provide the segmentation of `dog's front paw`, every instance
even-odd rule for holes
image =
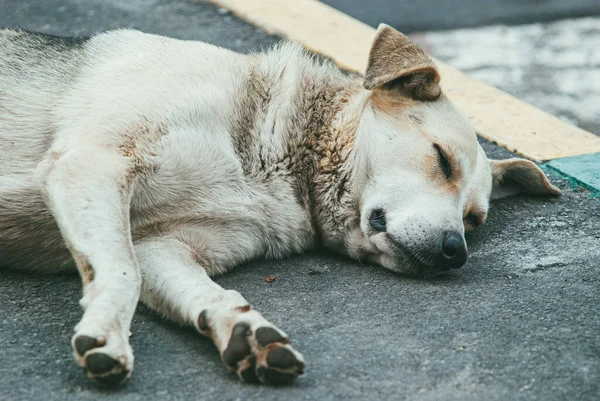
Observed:
[[[260,327],[253,331],[249,322],[239,322],[232,328],[232,334],[226,349],[222,354],[223,360],[227,366],[235,370],[241,379],[247,382],[258,382],[270,384],[287,384],[293,382],[304,370],[304,362],[302,356],[291,347],[289,339],[273,327],[267,326]]]
[[[133,354],[127,338],[121,332],[113,332],[99,335],[83,334],[86,332],[81,330],[72,337],[72,344],[76,361],[79,365],[83,367],[87,377],[95,379],[107,385],[115,385],[119,384],[131,375],[133,367]]]

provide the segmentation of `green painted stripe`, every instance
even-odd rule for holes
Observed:
[[[600,153],[592,153],[594,154],[583,155],[556,159],[549,162],[545,165],[547,166],[563,175],[576,181],[580,184],[586,187],[596,194],[600,194]]]

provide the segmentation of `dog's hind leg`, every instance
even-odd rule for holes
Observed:
[[[76,361],[85,368],[88,376],[110,384],[116,384],[131,374],[133,366],[133,355],[128,339],[129,327],[139,296],[141,281],[131,238],[129,212],[133,169],[131,160],[118,151],[105,146],[79,146],[63,149],[60,153],[52,150],[38,167],[38,178],[47,204],[57,222],[63,237],[74,258],[83,281],[83,296],[80,302],[84,310],[83,317],[76,327],[72,342]]]
[[[289,337],[252,308],[247,301],[236,291],[224,289],[210,279],[206,272],[198,262],[189,246],[173,238],[160,238],[137,243],[135,248],[142,275],[142,288],[141,299],[149,306],[169,318],[180,323],[192,325],[202,334],[211,338],[219,350],[225,364],[245,381],[278,384],[291,382],[303,373],[304,365],[302,356],[291,347]]]

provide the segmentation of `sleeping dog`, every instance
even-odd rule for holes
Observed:
[[[304,360],[284,332],[270,323],[237,292],[221,288],[209,278],[253,259],[285,257],[321,246],[408,275],[430,277],[461,267],[468,259],[464,233],[485,222],[490,198],[518,193],[559,194],[536,164],[522,159],[488,161],[466,116],[441,92],[439,74],[432,60],[405,36],[387,25],[380,26],[374,39],[364,77],[345,74],[329,62],[315,58],[293,43],[282,43],[266,53],[242,55],[201,42],[183,41],[127,30],[112,31],[84,39],[61,38],[12,29],[0,29],[0,249],[3,266],[30,271],[56,271],[77,268],[83,283],[83,316],[72,339],[75,360],[92,377],[106,383],[119,383],[132,373],[134,358],[128,339],[130,324],[138,299],[171,320],[190,325],[215,342],[225,364],[247,382],[288,383],[304,372]]]

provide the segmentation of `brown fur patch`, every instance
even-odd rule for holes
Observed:
[[[364,81],[364,88],[369,89],[382,88],[388,91],[395,91],[413,99],[427,101],[435,100],[442,94],[439,86],[440,76],[432,60],[414,43],[404,35],[392,28],[383,24],[378,28],[376,36],[372,45]]]
[[[450,177],[446,177],[442,168],[440,158],[434,146],[432,146],[431,152],[425,156],[423,163],[423,170],[427,175],[431,181],[439,183],[439,186],[442,187],[445,192],[453,194],[458,194],[460,190],[460,185],[462,178],[463,172],[460,164],[454,153],[446,146],[436,144],[441,148],[446,159],[450,167],[451,173]],[[433,139],[428,134],[424,133],[422,134],[428,138]]]
[[[84,287],[90,283],[94,280],[95,274],[93,267],[87,258],[68,244],[67,246],[70,250],[73,257],[75,261],[82,280]]]
[[[343,86],[347,82],[329,81],[320,81],[308,76],[300,84],[294,102],[297,106],[297,113],[294,119],[297,124],[289,130],[297,136],[294,141],[289,143],[287,148],[281,159],[277,162],[283,169],[287,170],[294,179],[293,184],[295,195],[299,203],[309,210],[314,210],[313,177],[322,166],[323,160],[322,147],[323,139],[329,138],[331,131],[337,129],[334,121],[347,102],[352,90]]]
[[[150,122],[148,119],[135,126],[124,134],[124,140],[118,147],[122,155],[126,157],[131,163],[124,180],[123,187],[127,189],[130,187],[135,176],[149,168],[146,157],[153,154],[149,147],[166,134],[167,130],[164,124]]]
[[[251,310],[251,305],[243,305],[245,306],[237,307],[236,306],[235,310],[241,313],[245,313]]]
[[[242,164],[246,176],[265,185],[280,184],[273,190],[282,191],[281,185],[290,186],[298,202],[311,217],[312,230],[320,236],[322,218],[318,218],[321,207],[330,216],[334,205],[321,206],[316,204],[323,200],[328,204],[329,200],[321,198],[324,191],[335,200],[341,199],[348,186],[349,168],[340,169],[351,150],[359,116],[354,116],[351,122],[339,120],[340,112],[346,107],[351,96],[360,90],[361,80],[333,75],[319,78],[308,73],[299,79],[293,95],[285,106],[294,110],[293,118],[277,118],[270,129],[274,135],[285,135],[284,151],[271,152],[261,147],[263,143],[260,138],[268,113],[276,112],[281,105],[272,104],[271,99],[289,95],[289,88],[281,84],[283,75],[296,73],[283,67],[281,71],[261,71],[258,63],[251,72],[236,107],[238,118],[232,130],[234,145]]]
[[[247,81],[238,97],[236,99],[235,109],[239,111],[231,129],[232,139],[236,153],[240,159],[245,175],[255,175],[257,166],[265,167],[264,159],[262,160],[260,149],[261,145],[259,140],[260,130],[263,124],[272,94],[272,85],[264,74],[256,67],[251,67]]]
[[[319,221],[321,240],[324,245],[341,241],[348,226],[355,225],[358,213],[356,200],[350,190],[352,183],[350,179],[352,171],[349,161],[354,149],[355,138],[362,112],[354,114],[346,114],[342,111],[324,129],[315,147],[319,157],[314,180],[313,197],[314,201],[315,219]]]
[[[391,116],[398,116],[409,108],[413,108],[418,106],[418,102],[409,98],[398,96],[392,92],[380,89],[374,89],[369,98],[373,107]],[[407,117],[414,114],[407,114]]]
[[[465,231],[469,231],[483,224],[487,218],[487,214],[485,212],[474,210],[476,211],[472,210],[465,213],[463,217],[463,222],[465,229]]]

